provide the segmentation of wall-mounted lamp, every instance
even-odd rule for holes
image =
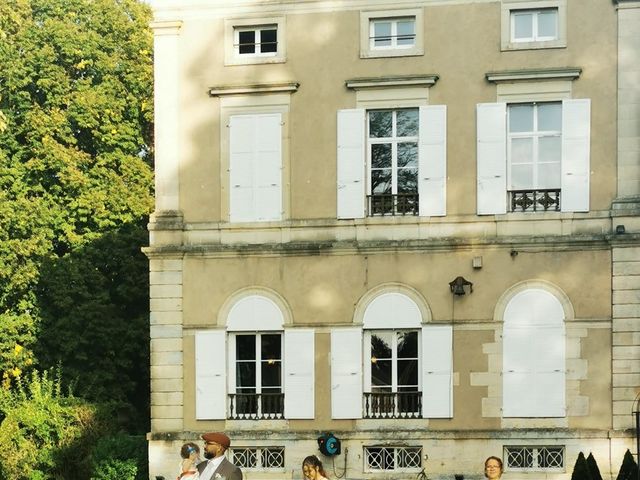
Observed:
[[[461,276],[457,276],[453,281],[449,282],[451,292],[455,295],[461,296],[466,294],[464,286],[469,286],[469,293],[473,293],[473,283],[468,281]]]
[[[626,231],[625,225],[621,224],[622,225],[617,225],[615,229],[615,233],[618,234],[624,234]]]

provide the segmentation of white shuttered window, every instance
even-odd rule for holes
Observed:
[[[332,419],[357,419],[362,418],[362,399],[363,395],[362,380],[362,330],[358,328],[345,328],[331,330],[331,403]]]
[[[549,292],[539,289],[530,289],[517,294],[507,305],[504,316],[503,345],[503,417],[562,417],[566,416],[565,397],[565,341],[564,311],[559,301]]]
[[[225,344],[226,332],[221,330],[195,332],[195,360],[196,392],[196,419],[200,420],[217,419],[224,419],[226,415],[226,379]]]
[[[542,102],[510,104],[507,119],[507,103],[477,104],[477,215],[492,214],[503,214],[507,211],[542,211],[559,209],[564,212],[585,212],[589,211],[590,157],[590,99],[578,99],[559,102]],[[509,191],[510,205],[506,204]]]
[[[453,362],[452,325],[430,325],[422,327],[422,353],[423,359],[422,364],[423,418],[453,418],[453,385],[452,381],[453,371]]]
[[[229,121],[230,135],[230,222],[271,221],[280,220],[282,215],[282,120],[280,113],[231,116]]]
[[[284,363],[285,418],[292,419],[314,419],[314,370],[315,364],[314,329],[293,329],[285,330]]]

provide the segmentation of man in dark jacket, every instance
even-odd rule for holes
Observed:
[[[231,442],[228,436],[223,433],[217,432],[212,432],[201,435],[205,443],[204,452],[205,460],[197,465],[197,468],[200,476],[200,480],[243,480],[243,476],[241,470],[225,458],[224,453],[229,447]]]

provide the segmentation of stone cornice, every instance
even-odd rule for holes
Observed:
[[[491,72],[485,74],[486,79],[490,82],[496,83],[507,82],[546,80],[575,80],[581,75],[582,69],[578,67],[567,67],[565,68],[537,69]]]
[[[244,94],[283,93],[292,93],[298,90],[300,84],[297,82],[275,82],[271,83],[242,85],[230,85],[214,86],[209,89],[209,96],[220,96]]]
[[[420,75],[394,76],[382,77],[357,78],[346,80],[345,84],[347,88],[355,90],[372,89],[395,87],[432,87],[439,79],[438,75],[432,74],[422,74]]]

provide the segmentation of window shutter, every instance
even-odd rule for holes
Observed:
[[[238,222],[280,220],[282,216],[282,159],[281,136],[281,113],[246,115],[230,116],[230,221]]]
[[[226,333],[223,329],[213,331],[201,331],[195,333],[195,366],[196,388],[196,419],[200,420],[215,419],[224,419],[226,415],[225,339]]]
[[[358,328],[348,328],[344,329],[335,329],[331,331],[331,406],[333,419],[357,419],[362,418],[362,401],[363,397],[362,382],[362,330]]]
[[[502,103],[477,104],[477,215],[494,214],[506,214],[506,104]]]
[[[297,329],[284,331],[284,411],[286,419],[314,419],[314,381],[315,353],[314,347],[315,331],[311,329]]]
[[[422,401],[424,418],[453,418],[453,397],[452,393],[453,359],[452,326],[448,325],[430,325],[422,327]]]
[[[442,105],[422,106],[419,111],[419,185],[419,216],[446,216],[446,167],[447,117],[446,106]]]
[[[337,116],[337,217],[341,219],[358,218],[363,218],[365,214],[364,208],[365,202],[365,109],[349,109],[347,110],[339,110]]]
[[[568,212],[589,212],[590,156],[590,99],[578,99],[576,100],[564,100],[562,108],[562,149],[561,172],[561,210]]]

